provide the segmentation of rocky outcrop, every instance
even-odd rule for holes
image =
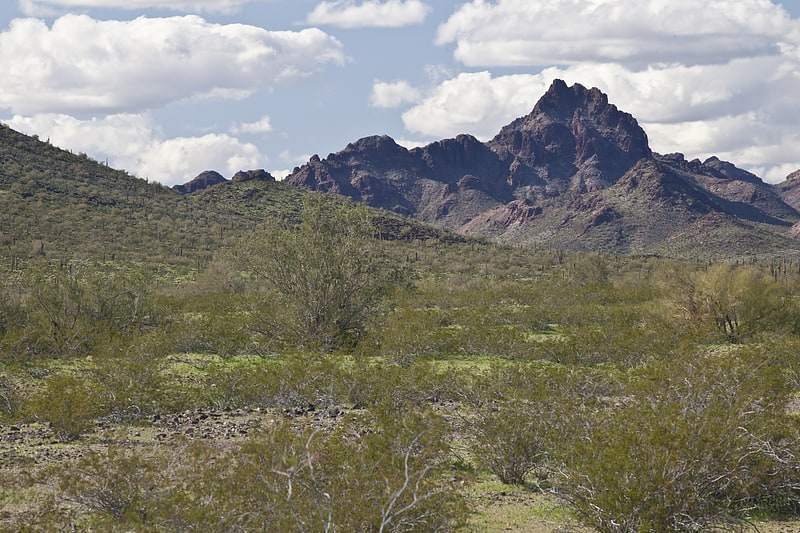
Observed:
[[[250,181],[254,180],[267,181],[275,181],[274,177],[263,169],[257,169],[255,170],[250,170],[246,171],[240,170],[232,177],[231,181],[236,182]]]
[[[800,210],[800,170],[798,170],[788,175],[785,181],[776,185],[776,189],[782,200],[794,208]]]
[[[579,173],[590,177],[589,186],[593,189],[615,182],[638,161],[651,155],[646,134],[631,115],[618,110],[598,88],[588,89],[578,84],[568,87],[562,80],[556,80],[536,105],[531,113],[505,126],[487,145],[511,168],[510,179],[515,186],[551,184],[551,189],[564,190],[568,185],[567,180]]]
[[[203,172],[193,179],[185,184],[173,186],[173,189],[184,195],[193,193],[219,184],[229,182],[221,174],[212,170]],[[241,182],[257,180],[264,181],[275,181],[275,178],[269,173],[263,169],[257,169],[255,170],[239,171],[232,177],[231,182]]]
[[[227,181],[222,175],[215,171],[204,171],[193,179],[185,184],[173,186],[173,189],[184,195],[193,193],[223,182]]]

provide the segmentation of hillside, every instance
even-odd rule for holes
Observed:
[[[617,253],[653,253],[684,257],[728,257],[762,253],[795,252],[799,247],[791,228],[799,219],[796,187],[768,185],[756,176],[718,159],[687,161],[682,154],[659,155],[650,151],[647,136],[634,117],[617,109],[601,91],[555,81],[529,114],[507,125],[486,144],[467,134],[408,150],[386,136],[366,137],[321,160],[317,155],[287,178],[287,184],[340,195],[462,233],[487,236],[499,242]]]
[[[130,260],[194,266],[207,263],[221,247],[230,246],[238,238],[271,217],[292,217],[300,211],[304,198],[315,194],[276,181],[264,171],[239,172],[233,180],[215,179],[194,189],[188,194],[137,178],[94,161],[83,154],[76,155],[5,127],[0,127],[0,257],[10,257],[11,266],[20,259],[38,256],[57,258],[64,263],[73,259]],[[404,235],[425,238],[440,238],[442,231],[411,222],[402,222],[399,216],[375,212],[388,230],[405,228]],[[342,202],[346,199],[327,196],[325,202]]]
[[[40,255],[62,258],[149,259],[195,266],[210,260],[215,252],[270,217],[296,214],[308,190],[327,193],[328,201],[341,201],[346,197],[384,211],[375,215],[387,223],[387,238],[402,225],[406,236],[440,238],[432,227],[517,245],[615,253],[654,254],[688,258],[724,258],[797,253],[800,230],[800,181],[795,174],[779,185],[768,185],[758,177],[717,158],[689,161],[681,154],[658,155],[649,148],[647,136],[634,117],[616,108],[601,91],[556,81],[528,115],[511,122],[486,144],[467,134],[408,150],[387,136],[366,137],[323,159],[316,155],[281,183],[262,170],[243,171],[228,179],[210,170],[188,183],[172,189],[140,179],[4,127],[0,128],[0,255],[16,258]],[[400,222],[402,216],[422,223]]]

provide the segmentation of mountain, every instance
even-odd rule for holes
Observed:
[[[688,161],[682,154],[658,154],[651,151],[646,134],[633,116],[620,110],[598,89],[556,80],[527,116],[516,119],[485,143],[467,134],[408,150],[386,136],[364,137],[322,160],[316,155],[286,178],[287,184],[340,195],[465,234],[483,235],[499,242],[620,253],[652,253],[681,256],[726,257],[800,250],[792,228],[800,219],[800,175],[777,187],[766,183],[758,177],[718,158]]]

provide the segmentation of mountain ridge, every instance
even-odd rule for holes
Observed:
[[[387,136],[364,137],[322,160],[316,155],[286,178],[287,184],[340,195],[464,234],[485,236],[501,242],[613,253],[672,253],[671,238],[676,235],[695,243],[701,255],[743,255],[782,250],[797,251],[800,244],[791,230],[800,220],[800,176],[779,185],[769,185],[757,176],[718,158],[688,161],[680,153],[660,155],[651,150],[646,133],[633,116],[619,109],[601,90],[555,80],[528,115],[513,120],[486,143],[466,134],[408,150]],[[710,220],[719,222],[720,243],[706,242]],[[679,256],[691,246],[681,242]],[[690,238],[694,226],[701,233]],[[760,235],[760,245],[750,234]]]

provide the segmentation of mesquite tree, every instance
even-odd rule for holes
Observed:
[[[362,333],[366,322],[388,291],[402,279],[402,271],[396,268],[382,251],[368,210],[360,206],[344,205],[332,206],[319,200],[309,200],[304,205],[299,226],[284,219],[268,223],[263,230],[241,241],[236,255],[241,265],[266,283],[267,293],[275,301],[269,322],[274,334],[283,335],[301,346],[335,349],[352,342]]]

